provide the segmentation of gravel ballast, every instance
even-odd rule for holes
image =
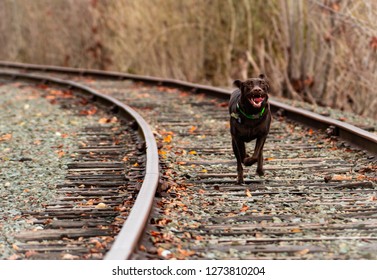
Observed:
[[[57,96],[61,97],[62,91],[45,87],[40,87],[19,83],[6,83],[0,85],[0,162],[1,166],[0,185],[0,259],[10,259],[15,258],[17,251],[17,246],[13,237],[15,233],[25,229],[34,230],[39,230],[38,225],[32,225],[32,221],[21,214],[25,211],[35,211],[42,209],[44,205],[56,195],[56,184],[63,182],[66,171],[66,164],[72,160],[74,147],[77,147],[78,133],[82,127],[98,122],[97,117],[91,116],[80,116],[55,104]]]

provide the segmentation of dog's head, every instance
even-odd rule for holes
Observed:
[[[243,82],[239,80],[234,80],[234,85],[240,89],[241,93],[241,102],[244,104],[251,104],[252,107],[256,108],[260,108],[266,104],[268,100],[268,94],[270,91],[270,86],[264,74],[260,74],[257,78],[252,78],[247,80]]]

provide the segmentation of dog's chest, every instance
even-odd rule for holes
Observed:
[[[259,137],[260,137],[266,133],[266,129],[263,124],[255,121],[253,121],[246,120],[241,123],[240,123],[236,121],[233,123],[235,131],[234,131],[238,138],[242,139],[242,141],[247,142],[251,141]]]

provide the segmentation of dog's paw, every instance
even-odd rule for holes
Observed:
[[[237,180],[237,184],[240,185],[244,185],[245,183],[243,179],[239,180]]]
[[[242,185],[244,184],[243,174],[242,176],[238,176],[237,179],[237,184]]]
[[[246,166],[250,166],[257,162],[257,158],[249,157],[248,157],[244,159],[244,165]]]
[[[257,169],[256,172],[259,176],[264,176],[265,172],[264,173],[264,169]]]

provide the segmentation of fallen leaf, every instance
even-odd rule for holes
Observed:
[[[16,254],[14,254],[8,258],[6,259],[9,260],[16,260],[20,259],[20,256]]]
[[[246,212],[249,208],[249,206],[245,205],[243,205],[240,211],[242,212]]]
[[[31,258],[29,257],[34,256],[38,254],[36,251],[32,250],[25,252],[25,257],[27,258]]]
[[[180,256],[187,257],[191,256],[195,254],[195,251],[189,250],[178,249],[178,252]]]
[[[168,134],[170,135],[166,135],[163,139],[163,142],[167,143],[171,143],[172,139],[172,135]]]
[[[100,119],[99,119],[98,123],[103,124],[109,123],[111,121],[107,118],[102,118]]]
[[[75,260],[79,259],[79,257],[71,254],[64,254],[62,258],[64,260]]]
[[[5,134],[1,136],[0,137],[0,141],[7,141],[11,139],[12,138],[12,134],[8,133],[10,134]]]
[[[168,151],[160,150],[158,152],[159,155],[166,156],[167,152]]]
[[[248,197],[252,197],[252,195],[249,189],[246,189],[245,193],[246,191],[246,196]]]
[[[339,181],[348,181],[353,179],[352,176],[339,175],[337,174],[333,176],[332,179],[332,180]]]
[[[57,153],[59,158],[63,157],[65,154],[66,153],[62,150],[58,150],[54,152]]]
[[[164,226],[173,221],[170,219],[164,219],[166,218],[159,220],[158,223],[159,226]]]
[[[161,233],[156,231],[151,230],[150,233],[150,235],[156,237],[157,236],[161,236]]]
[[[109,208],[107,207],[109,206],[104,203],[100,203],[96,205],[95,208],[98,209],[102,209]]]
[[[158,248],[157,251],[158,255],[160,256],[168,259],[172,257],[173,256],[171,251],[169,250],[167,250],[163,248]]]
[[[96,114],[98,110],[97,107],[93,106],[92,107],[86,110],[82,110],[80,111],[80,115],[92,115]]]
[[[195,132],[197,130],[197,126],[191,126],[189,130],[189,134],[190,132],[191,134]]]
[[[145,246],[144,245],[140,245],[139,248],[139,250],[144,251],[144,252],[147,251]]]
[[[305,249],[298,251],[294,254],[302,256],[310,252],[310,250],[308,249]]]

